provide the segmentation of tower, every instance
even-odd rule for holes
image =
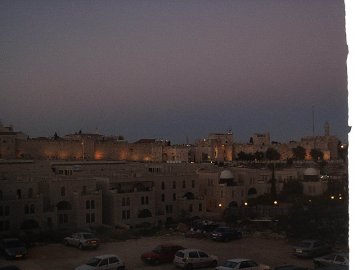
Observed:
[[[328,122],[326,121],[324,125],[324,135],[326,136],[330,136],[330,126]]]

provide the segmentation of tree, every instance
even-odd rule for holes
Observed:
[[[348,150],[346,145],[344,145],[339,141],[338,145],[337,146],[338,157],[344,161],[347,161],[348,154]]]
[[[284,182],[283,188],[281,192],[281,195],[285,197],[284,199],[289,200],[287,199],[293,200],[293,199],[301,197],[303,194],[303,185],[300,181],[296,180],[292,180],[294,181],[289,181],[285,183]]]
[[[264,153],[259,151],[256,151],[254,155],[254,159],[259,160],[263,160],[264,158]]]
[[[57,133],[56,131],[53,136],[54,141],[55,140],[58,140],[60,138]]]
[[[269,147],[265,153],[265,157],[269,160],[279,160],[280,158],[280,153],[275,149],[270,147],[270,149]]]
[[[296,148],[292,148],[292,151],[295,159],[298,160],[304,160],[306,155],[306,151],[304,147],[298,146]]]
[[[323,160],[323,156],[324,156],[323,152],[321,150],[314,148],[316,149],[311,149],[311,150],[310,154],[313,160],[316,161]]]

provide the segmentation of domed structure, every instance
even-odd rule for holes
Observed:
[[[320,172],[319,170],[311,167],[306,169],[305,169],[303,174],[304,178],[304,181],[317,181],[319,180]]]
[[[234,185],[234,176],[230,170],[223,170],[220,175],[219,180],[219,184]]]
[[[220,179],[225,179],[223,180],[228,179],[234,179],[234,177],[231,171],[229,170],[223,170],[220,175]]]
[[[319,171],[316,169],[311,167],[304,170],[304,176],[307,175],[305,176],[310,176],[319,175]]]

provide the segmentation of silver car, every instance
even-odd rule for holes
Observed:
[[[340,266],[349,267],[349,254],[347,253],[335,253],[316,258],[313,259],[314,267],[317,268],[327,266]]]
[[[106,254],[104,255],[96,256],[91,259],[85,264],[79,266],[74,269],[76,270],[123,270],[125,269],[125,265],[122,259],[116,255],[110,254]]]
[[[203,251],[198,249],[184,249],[176,252],[173,262],[176,267],[180,267],[182,268],[189,269],[205,267],[214,267],[216,266],[218,261],[218,257],[213,255],[209,255]]]
[[[78,232],[80,233],[75,233],[68,237],[64,237],[64,244],[68,246],[74,246],[79,248],[80,249],[91,248],[95,249],[98,248],[100,241],[94,234],[87,232]]]

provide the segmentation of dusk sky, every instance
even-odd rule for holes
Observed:
[[[329,121],[332,133],[346,143],[348,131],[348,101],[346,59],[347,55],[344,0],[293,0],[189,1],[133,1],[0,1],[0,119],[4,125],[12,124],[17,131],[22,131],[32,137],[53,135],[55,131],[61,136],[81,130],[85,132],[99,132],[106,135],[122,135],[130,142],[143,138],[157,138],[168,139],[175,143],[185,143],[187,137],[190,142],[214,132],[224,132],[231,129],[237,142],[248,142],[253,133],[269,132],[272,140],[284,142],[311,135],[313,130],[312,111],[314,111],[315,135],[323,135],[324,122]]]

